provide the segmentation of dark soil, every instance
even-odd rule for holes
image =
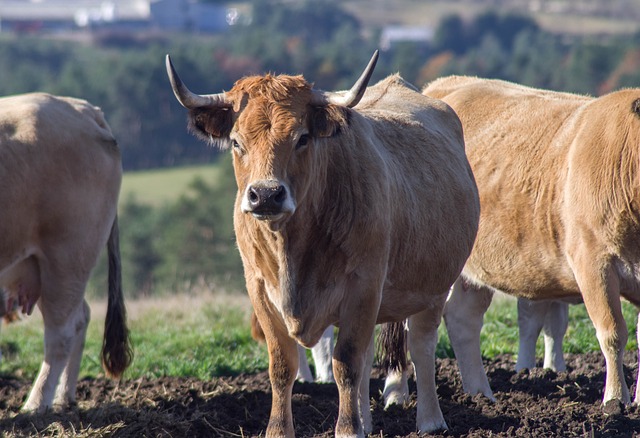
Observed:
[[[5,376],[0,378],[0,430],[3,436],[230,437],[263,436],[268,421],[271,399],[268,374],[213,378],[209,382],[186,378],[136,379],[118,383],[104,379],[84,379],[78,385],[78,406],[66,412],[37,415],[18,414],[19,407],[27,395],[31,382]],[[640,410],[634,406],[607,406],[606,414],[601,402],[604,384],[604,361],[601,354],[567,355],[568,372],[558,373],[539,369],[515,374],[513,357],[501,356],[486,363],[489,379],[498,402],[493,403],[482,397],[463,394],[455,359],[437,360],[437,381],[441,407],[450,430],[431,436],[444,437],[625,437],[640,436]],[[294,385],[293,407],[296,435],[302,437],[332,437],[338,409],[336,385],[304,384]],[[374,424],[373,437],[417,437],[415,430],[415,385],[410,385],[413,392],[411,403],[405,407],[394,406],[385,412],[381,399],[383,382],[377,369],[370,385]],[[627,353],[625,373],[634,397],[637,363],[634,354]]]

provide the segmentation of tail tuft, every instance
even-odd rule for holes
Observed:
[[[102,364],[108,376],[112,378],[120,378],[133,360],[133,351],[129,337],[129,332],[126,321],[126,311],[123,294],[119,244],[119,238],[118,221],[116,216],[113,223],[107,246],[108,251],[109,267],[108,280],[109,286],[108,303],[102,349]]]
[[[382,325],[380,331],[377,341],[376,349],[379,363],[381,368],[388,370],[403,371],[407,369],[407,339],[405,326],[405,322],[397,322],[393,323],[387,323]]]

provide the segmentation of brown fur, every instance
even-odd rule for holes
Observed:
[[[463,272],[464,276],[477,285],[485,285],[533,300],[582,294],[608,363],[605,401],[613,399],[629,402],[628,390],[622,375],[622,354],[627,338],[627,330],[620,308],[620,296],[640,306],[640,119],[638,115],[639,88],[622,90],[597,98],[534,89],[501,81],[464,77],[447,77],[433,82],[425,88],[424,94],[444,100],[458,113],[463,123],[468,156],[478,184],[482,209],[477,241]]]
[[[242,78],[225,97],[233,105],[231,129],[225,120],[217,123],[219,110],[211,110],[211,120],[203,109],[191,123],[203,138],[227,137],[233,145],[233,160],[238,191],[234,215],[235,231],[244,266],[247,288],[269,349],[273,404],[267,436],[292,436],[291,391],[297,368],[297,342],[308,347],[314,345],[329,324],[340,325],[333,363],[340,394],[340,407],[336,435],[362,435],[358,404],[358,384],[363,377],[366,353],[376,323],[400,320],[427,309],[420,318],[439,318],[448,289],[461,270],[475,237],[479,209],[474,180],[465,157],[461,126],[455,114],[443,103],[422,96],[395,75],[369,88],[356,108],[310,105],[311,87],[302,77],[269,76]],[[260,220],[243,210],[249,186],[267,181],[286,185],[293,208],[273,220]],[[418,412],[419,427],[429,430],[445,426],[434,391],[426,396],[431,404]],[[427,365],[424,380],[433,387],[435,380]],[[417,330],[432,330],[432,324],[417,324]],[[309,143],[299,147],[299,139],[309,135]]]
[[[36,93],[0,98],[0,202],[4,207],[0,224],[0,286],[8,289],[10,300],[21,304],[23,312],[30,313],[36,303],[42,312],[47,334],[46,357],[24,409],[41,411],[53,405],[63,405],[75,401],[75,387],[89,313],[84,297],[86,283],[102,249],[108,242],[109,268],[109,307],[107,315],[103,355],[107,372],[118,377],[129,364],[131,356],[126,326],[120,274],[116,210],[122,171],[119,148],[100,110],[83,100]],[[62,375],[60,385],[54,399],[54,391]]]

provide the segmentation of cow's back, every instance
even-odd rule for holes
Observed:
[[[450,107],[441,101],[421,95],[396,75],[368,89],[362,101],[356,108],[363,116],[369,119],[378,139],[379,152],[385,164],[390,193],[388,207],[391,213],[390,248],[387,285],[380,313],[383,320],[388,306],[396,311],[401,302],[411,303],[411,294],[422,294],[426,284],[433,291],[446,291],[460,271],[470,251],[477,229],[479,207],[475,182],[464,151],[464,143],[460,121]]]
[[[43,93],[35,93],[8,97],[0,99],[0,205],[5,206],[0,223],[0,233],[4,236],[0,246],[0,271],[12,261],[22,258],[29,252],[40,252],[43,246],[68,239],[70,234],[82,235],[84,224],[91,224],[93,230],[86,234],[87,245],[96,245],[88,241],[93,238],[103,248],[116,211],[122,171],[119,148],[100,110],[83,100],[58,97]]]

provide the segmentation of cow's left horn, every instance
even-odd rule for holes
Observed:
[[[357,105],[363,96],[369,81],[372,75],[379,56],[379,52],[377,49],[373,55],[363,73],[350,90],[346,92],[330,92],[314,91],[312,97],[312,105],[322,106],[329,104],[333,104],[346,107],[351,108]]]
[[[205,95],[199,95],[192,92],[186,87],[179,77],[172,63],[169,55],[167,53],[166,58],[166,68],[173,91],[177,99],[182,106],[188,109],[203,108],[220,108],[231,107],[230,103],[226,101],[224,93]]]

